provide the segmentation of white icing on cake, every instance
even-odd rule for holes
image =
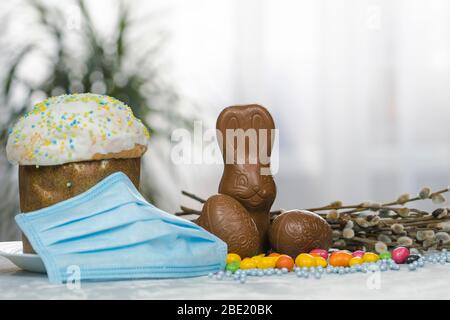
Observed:
[[[85,93],[52,97],[35,105],[31,111],[22,116],[10,131],[6,148],[8,160],[13,164],[28,165],[55,165],[72,162],[91,160],[94,155],[116,153],[133,149],[136,145],[147,146],[149,135],[148,131],[141,121],[134,116],[130,107],[118,100],[107,96]]]

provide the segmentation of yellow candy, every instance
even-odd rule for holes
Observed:
[[[319,256],[314,256],[314,258],[316,266],[326,267],[328,263],[327,262],[323,257]]]
[[[229,264],[233,263],[234,262],[241,262],[241,257],[237,254],[233,253],[229,253],[228,255],[227,253],[226,263]]]
[[[264,257],[260,256],[254,256],[250,258],[256,262],[254,263],[257,263]]]
[[[363,261],[366,262],[370,263],[373,262],[377,262],[379,260],[379,256],[377,254],[370,252],[368,252],[363,255]]]
[[[271,257],[261,257],[261,258],[257,263],[257,268],[263,269],[274,268],[275,268],[276,264],[277,258]]]
[[[249,258],[245,258],[241,261],[240,266],[240,268],[243,269],[252,269],[257,267],[257,264],[254,259]]]
[[[299,267],[314,267],[316,266],[316,262],[314,258],[315,257],[309,254],[303,253],[297,256],[295,260],[295,264]]]
[[[349,266],[357,265],[358,264],[362,264],[364,262],[363,258],[359,257],[352,257],[354,258],[350,259],[349,264]]]

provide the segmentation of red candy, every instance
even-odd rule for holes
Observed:
[[[309,252],[310,255],[315,256],[319,256],[325,259],[325,261],[328,257],[328,253],[327,250],[316,248],[318,249],[314,249]]]
[[[403,264],[406,260],[410,254],[409,249],[405,247],[396,247],[392,252],[392,259],[398,264]]]
[[[353,257],[358,257],[362,258],[365,253],[365,252],[361,250],[356,250],[358,251],[354,251],[352,254]]]

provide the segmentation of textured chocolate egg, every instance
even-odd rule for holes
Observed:
[[[210,197],[204,204],[201,215],[197,220],[197,224],[201,226],[221,239],[228,244],[228,252],[239,254],[242,258],[256,255],[259,249],[259,236],[257,228],[246,209],[236,200],[229,196],[219,194]]]
[[[294,258],[301,253],[306,253],[316,248],[327,249],[332,245],[332,232],[331,228],[327,222],[317,214],[303,210],[292,210],[283,213],[276,218],[273,222],[270,231],[270,243],[273,250],[287,254]]]

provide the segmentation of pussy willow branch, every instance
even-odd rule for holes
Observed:
[[[358,212],[374,209],[378,210],[383,209],[392,210],[394,211],[399,209],[394,209],[390,206],[400,205],[404,206],[404,204],[415,201],[422,200],[426,200],[419,196],[405,200],[401,204],[398,200],[384,203],[379,206],[374,208],[369,205],[360,204],[354,205],[340,205],[342,206],[334,205],[336,206],[329,205],[321,207],[315,208],[310,208],[305,210],[316,212],[317,211],[334,210],[349,209],[354,209],[352,210],[342,211],[341,214],[347,214],[360,213]],[[445,193],[449,191],[449,187],[440,190],[432,193],[425,199],[430,199],[436,195]],[[415,213],[420,211],[416,209],[412,209]],[[420,213],[424,213],[422,210]]]
[[[387,202],[382,204],[378,207],[373,207],[362,204],[364,203],[349,205],[334,205],[332,204],[321,207],[313,208],[309,208],[305,210],[316,212],[316,211],[320,211],[335,210],[348,209],[355,209],[355,211],[351,210],[352,211],[344,211],[341,213],[352,213],[358,210],[362,211],[374,209],[384,209],[383,207],[387,208],[389,206],[399,205],[403,205],[406,203],[421,200],[426,200],[418,196],[407,200],[401,203],[398,202],[398,200]],[[449,191],[448,186],[447,188],[431,193],[427,199],[431,199],[435,195],[445,193]]]
[[[204,203],[207,201],[197,196],[196,195],[186,191],[182,190],[182,194],[195,200],[203,204]]]
[[[357,213],[368,210],[390,210],[396,212],[402,208],[392,207],[396,205],[401,205],[403,209],[405,204],[411,202],[421,200],[426,200],[419,196],[412,198],[408,199],[401,203],[397,200],[381,204],[380,206],[374,207],[362,203],[358,204],[350,205],[328,205],[320,207],[310,208],[305,209],[309,211],[315,212],[321,215],[327,214],[319,212],[321,211],[351,209],[353,210],[341,211],[341,214],[350,214]],[[182,212],[177,212],[176,215],[200,214],[202,212],[197,210],[185,207],[181,207]],[[206,200],[192,193],[183,190],[182,194],[203,204]],[[448,192],[449,188],[448,187],[441,190],[431,193],[428,198],[429,199],[436,195]],[[412,208],[407,208],[412,212],[414,212],[423,215],[427,214],[427,212],[418,209]],[[277,215],[283,212],[282,210],[276,210],[271,212],[272,215]],[[184,208],[187,210],[182,209]]]

